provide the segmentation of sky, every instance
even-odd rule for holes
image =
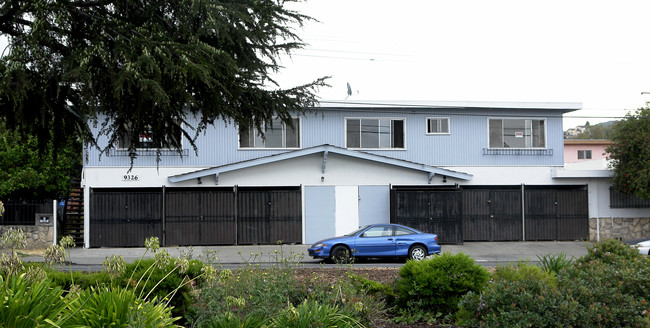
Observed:
[[[303,3],[291,4],[291,8],[317,19],[296,30],[308,46],[281,60],[284,68],[276,77],[282,88],[306,83],[323,76],[331,76],[330,87],[321,89],[318,94],[321,100],[376,101],[455,101],[580,102],[584,109],[565,114],[564,129],[589,122],[593,124],[612,120],[645,105],[650,99],[650,1],[514,0],[309,0]],[[347,96],[347,83],[351,85],[352,95]]]
[[[319,100],[377,101],[451,101],[580,102],[584,109],[565,114],[564,129],[589,122],[593,124],[612,120],[645,105],[650,99],[650,1],[644,0],[392,0],[308,0],[304,2],[290,4],[290,8],[315,18],[319,22],[310,22],[295,30],[308,45],[291,56],[282,58],[281,63],[284,67],[275,77],[281,87],[290,87],[310,82],[319,77],[330,76],[329,87],[318,91]],[[352,95],[347,96],[347,83],[351,85]],[[0,39],[0,48],[5,49],[6,40]]]

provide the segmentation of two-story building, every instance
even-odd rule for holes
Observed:
[[[118,246],[141,246],[148,236],[158,236],[165,245],[272,244],[280,240],[287,243],[311,243],[321,238],[347,233],[364,224],[389,222],[402,223],[419,229],[439,233],[442,243],[461,243],[465,241],[535,240],[585,240],[589,238],[589,195],[585,179],[555,176],[564,164],[562,114],[582,108],[579,103],[466,102],[324,102],[305,116],[295,116],[292,128],[279,121],[267,128],[264,138],[251,130],[243,130],[232,124],[215,124],[196,140],[198,155],[187,146],[182,157],[172,151],[162,151],[162,161],[158,164],[148,136],[141,138],[136,158],[131,169],[126,145],[120,145],[102,158],[95,149],[86,149],[82,184],[85,192],[85,247]]]

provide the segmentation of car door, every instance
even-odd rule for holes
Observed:
[[[394,234],[394,238],[396,245],[396,256],[407,256],[410,247],[415,241],[418,235],[415,231],[407,228],[399,226],[395,228]]]
[[[380,225],[371,227],[359,235],[356,241],[353,251],[355,256],[372,257],[378,257],[395,256],[395,240],[393,236],[393,227],[389,225]]]

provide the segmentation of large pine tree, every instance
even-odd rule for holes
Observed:
[[[134,153],[138,135],[129,131],[151,131],[154,143],[164,148],[180,149],[182,136],[194,146],[194,138],[207,126],[221,120],[260,130],[276,115],[289,124],[291,112],[303,113],[305,107],[315,105],[315,89],[325,84],[325,78],[318,78],[314,82],[288,89],[280,89],[271,78],[280,68],[278,56],[304,46],[294,29],[310,18],[287,8],[284,0],[5,0],[0,8],[0,33],[9,38],[9,45],[0,61],[0,116],[4,117],[9,125],[25,133],[36,134],[42,148],[52,140],[54,147],[65,145],[65,140],[80,136],[88,143],[96,145],[97,138],[107,138],[109,142],[104,151],[116,145],[118,140],[127,138]],[[201,124],[191,128],[183,124],[191,116],[196,116]],[[90,123],[101,127],[100,136],[90,134]]]

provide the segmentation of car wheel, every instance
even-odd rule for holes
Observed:
[[[420,261],[427,257],[427,253],[425,247],[420,245],[415,245],[410,248],[409,253],[409,259],[417,261]]]
[[[332,249],[330,256],[331,260],[335,263],[348,263],[350,260],[350,252],[347,247],[343,246],[337,246]]]

